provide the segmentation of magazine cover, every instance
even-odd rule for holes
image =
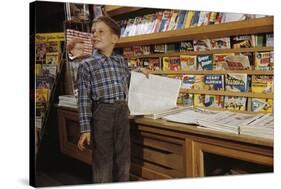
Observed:
[[[227,65],[226,68],[228,70],[251,70],[251,67],[250,62],[248,56],[242,55],[230,55],[225,58],[226,64]]]
[[[256,52],[255,57],[255,69],[258,70],[273,70],[274,61],[273,52]]]
[[[196,56],[188,55],[180,55],[180,60],[181,70],[184,71],[192,71],[197,70],[197,61]]]
[[[66,32],[66,33],[68,56],[69,59],[72,60],[76,58],[82,58],[80,57],[91,55],[93,49],[91,39],[91,34],[86,32],[83,32],[71,29],[67,29]]]
[[[208,107],[223,108],[224,103],[223,102],[224,97],[223,96],[213,95],[198,94],[194,94],[194,106],[197,107]]]
[[[247,98],[245,97],[237,97],[229,96],[225,96],[224,99],[224,108],[230,110],[238,110],[245,111],[247,106],[246,107]]]
[[[230,37],[226,37],[224,38],[220,38],[210,39],[211,49],[230,49],[231,47],[230,41]]]
[[[228,67],[226,60],[227,55],[228,56],[232,56],[235,54],[233,53],[222,53],[220,54],[213,54],[213,70],[226,70]]]
[[[265,93],[263,94],[269,93],[273,93],[273,76],[269,75],[253,75],[252,78],[252,88],[251,86],[252,92],[257,93]]]
[[[204,80],[205,87],[203,88],[210,90],[224,90],[224,75],[205,75]]]
[[[212,55],[198,55],[197,58],[198,70],[213,70],[213,59]]]
[[[231,73],[232,74],[227,74],[225,80],[225,87],[226,91],[241,92],[247,92],[249,88],[248,86],[249,86],[248,82],[248,78],[247,74]]]
[[[252,98],[251,103],[251,110],[252,112],[256,112],[271,113],[273,109],[273,103],[272,99],[266,99],[256,98]]]

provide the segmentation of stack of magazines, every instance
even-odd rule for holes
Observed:
[[[61,95],[63,96],[59,96],[59,102],[58,106],[67,107],[74,108],[78,108],[78,102],[77,98],[73,95]]]

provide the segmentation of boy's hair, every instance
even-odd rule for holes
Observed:
[[[102,16],[95,18],[92,23],[92,25],[98,22],[102,22],[106,24],[111,30],[111,31],[119,37],[120,37],[121,31],[119,24],[114,20],[111,18],[107,16]]]

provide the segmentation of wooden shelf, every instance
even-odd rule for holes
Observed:
[[[142,9],[141,7],[129,7],[119,6],[107,5],[109,6],[105,6],[105,10],[108,14],[108,15],[112,17],[113,16],[124,14],[136,11]]]
[[[208,90],[203,90],[185,89],[181,89],[180,92],[183,93],[200,94],[214,95],[229,96],[239,96],[243,97],[258,98],[266,98],[273,99],[273,95],[272,93],[268,94],[259,93],[245,92],[236,92],[226,91]]]
[[[229,73],[245,73],[249,75],[273,75],[274,73],[273,71],[269,71],[255,70],[204,70],[202,71],[155,71],[151,72],[151,74],[160,75],[181,75],[185,74],[194,75],[217,75],[215,74],[225,75]]]
[[[156,44],[174,42],[179,41],[199,39],[216,38],[230,36],[252,34],[264,33],[269,32],[273,32],[273,16],[270,17],[266,17],[248,20],[243,21],[239,21],[214,25],[203,26],[185,29],[173,30],[175,31],[160,32],[142,35],[121,38],[115,47],[127,47],[132,46],[136,44],[141,45]]]
[[[245,48],[219,49],[207,51],[196,52],[192,51],[182,52],[176,52],[158,53],[146,55],[130,56],[129,56],[124,57],[128,59],[145,58],[153,58],[169,56],[169,57],[173,56],[188,55],[197,55],[212,54],[227,53],[231,53],[250,52],[259,52],[268,51],[272,51],[275,49],[272,47],[257,47],[253,48]]]

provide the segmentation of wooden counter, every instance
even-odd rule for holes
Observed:
[[[135,117],[131,122],[131,180],[146,180],[163,179],[207,176],[231,174],[241,174],[267,172],[273,172],[273,141],[268,139],[222,132],[201,128],[191,125],[170,122],[163,120],[156,120],[140,117]],[[77,110],[69,108],[58,108],[60,142],[61,152],[89,164],[91,163],[91,150],[89,149],[83,152],[79,151],[76,144],[79,138],[79,127],[78,114]]]

